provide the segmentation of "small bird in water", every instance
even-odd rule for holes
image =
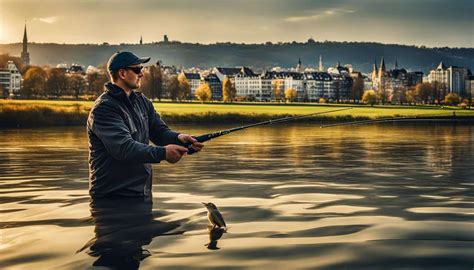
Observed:
[[[227,227],[225,222],[221,214],[217,208],[216,205],[210,202],[209,203],[205,203],[203,202],[208,211],[208,219],[213,226],[213,228],[218,227]]]
[[[210,242],[205,245],[208,249],[212,250],[216,250],[220,249],[217,245],[218,241],[226,231],[226,229],[220,227],[216,227],[211,229],[209,225],[209,240]]]

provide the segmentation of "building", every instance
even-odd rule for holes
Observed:
[[[378,76],[378,70],[376,62],[374,59],[373,70],[371,74],[371,79],[372,87],[367,89],[379,90],[378,89],[378,84],[377,86]]]
[[[296,92],[296,101],[303,101],[307,100],[306,85],[304,74],[300,72],[282,72],[282,74],[281,74],[284,78],[284,87],[285,91],[290,88],[295,90]],[[299,64],[299,68],[301,69],[301,64]]]
[[[222,82],[226,76],[230,79],[232,83],[234,83],[234,79],[237,74],[241,73],[241,70],[244,68],[250,70],[249,68],[243,67],[230,68],[220,67],[214,67],[211,71],[211,73],[215,74],[219,79]],[[253,70],[252,73],[250,74],[253,74]]]
[[[402,68],[399,69],[397,59],[395,62],[394,69],[391,70],[387,72],[388,76],[388,78],[386,78],[386,82],[387,88],[393,92],[393,89],[402,89],[408,86],[408,82],[407,73],[406,69]]]
[[[68,68],[67,68],[66,72],[70,74],[74,74],[85,75],[86,73],[84,68],[80,65],[74,63]]]
[[[272,85],[271,87],[272,78],[265,73],[259,74],[254,73],[251,69],[246,67],[242,67],[238,73],[234,75],[233,79],[236,91],[236,97],[247,98],[251,100],[262,101],[270,101],[272,92]],[[231,73],[233,70],[227,70],[226,72]],[[221,73],[223,72],[221,69]]]
[[[377,70],[377,64],[374,62],[373,69],[371,76],[372,78],[372,85],[373,89],[377,91],[388,100],[392,97],[394,93],[406,88],[415,86],[423,81],[423,72],[418,71],[410,72],[403,68],[398,68],[398,62],[396,59],[393,69],[389,70],[386,69],[384,57],[382,55],[380,66]]]
[[[364,87],[364,91],[368,90],[372,90],[374,89],[373,86],[373,82],[371,78],[371,76],[363,74],[362,76],[363,76]]]
[[[222,84],[218,77],[216,76],[217,75],[212,73],[205,76],[201,79],[201,83],[207,83],[211,89],[212,95],[212,100],[222,100],[223,96],[222,95]]]
[[[416,71],[414,72],[408,72],[406,75],[407,86],[410,87],[412,87],[423,82],[424,73],[420,71]]]
[[[353,81],[350,75],[350,71],[348,67],[344,67],[340,65],[339,61],[336,66],[337,67],[332,67],[328,68],[328,72],[332,78],[333,88],[333,94],[327,97],[331,100],[345,100],[350,98],[350,95]]]
[[[178,75],[178,68],[175,66],[174,65],[168,66],[161,65],[161,63],[160,62],[160,66],[163,74],[166,75]]]
[[[391,85],[389,79],[389,72],[387,72],[385,64],[384,58],[382,55],[381,61],[376,80],[374,83],[376,86],[377,91],[380,93],[382,97],[386,97],[383,99],[388,99],[388,97],[392,94],[392,90]],[[386,100],[381,101],[384,103],[385,101]]]
[[[296,72],[301,72],[303,71],[302,62],[301,64],[301,60],[302,59],[298,58],[298,63],[296,67]]]
[[[191,93],[194,97],[195,92],[200,85],[201,83],[201,75],[198,73],[192,73],[184,72],[183,70],[182,74],[183,73],[187,81],[189,82],[191,90]]]
[[[24,67],[30,65],[30,56],[28,50],[28,42],[27,35],[26,24],[25,24],[23,40],[21,56],[21,60]]]
[[[473,75],[469,75],[467,80],[466,83],[466,91],[468,94],[469,95],[468,98],[472,99],[474,96],[474,77]]]
[[[281,74],[284,72],[278,71],[267,71],[263,73],[262,72],[262,77],[266,80],[270,80],[270,91],[271,101],[279,101],[284,99],[285,83],[285,77]]]
[[[318,102],[320,98],[324,98],[328,99],[334,97],[334,93],[332,77],[328,73],[324,72],[312,72],[304,74],[306,82],[306,90],[307,96],[310,102]]]
[[[5,68],[0,68],[0,87],[3,98],[13,98],[19,96],[20,89],[21,85],[21,80],[22,78],[20,73],[13,61],[8,61]]]
[[[461,96],[465,96],[469,93],[466,90],[466,82],[471,74],[470,70],[462,67],[452,66],[447,67],[443,62],[441,62],[436,69],[430,71],[429,76],[428,74],[428,79],[430,83],[436,82],[441,83],[445,85],[449,93],[455,93]]]

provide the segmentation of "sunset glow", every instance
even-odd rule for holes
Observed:
[[[5,43],[13,43],[21,41],[25,19],[31,32],[31,41],[42,43],[91,43],[100,44],[104,42],[112,44],[137,42],[143,35],[143,43],[149,43],[162,40],[165,33],[172,40],[204,44],[222,42],[250,43],[305,41],[312,36],[317,41],[369,41],[394,44],[460,47],[473,47],[474,29],[465,25],[472,25],[472,15],[474,8],[474,2],[469,0],[441,1],[430,0],[420,2],[398,1],[388,1],[380,4],[373,1],[302,1],[290,1],[278,0],[233,2],[229,1],[205,0],[198,2],[188,0],[176,1],[163,0],[157,1],[133,1],[129,0],[115,1],[69,1],[59,4],[54,0],[37,1],[33,0],[16,1],[12,0],[1,0],[0,5],[2,26],[8,28],[11,35],[5,36],[5,29],[0,42]],[[448,37],[438,33],[450,33]]]

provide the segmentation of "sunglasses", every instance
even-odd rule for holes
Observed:
[[[142,66],[139,66],[135,67],[128,67],[124,68],[127,69],[132,70],[136,75],[137,73],[137,75],[141,73],[141,72],[144,67]]]

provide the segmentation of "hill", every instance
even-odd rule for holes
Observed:
[[[399,66],[412,71],[419,71],[427,72],[438,65],[441,60],[446,64],[467,67],[474,70],[474,48],[430,48],[402,45],[361,42],[321,42],[265,44],[248,44],[220,43],[207,45],[175,42],[165,43],[159,43],[138,45],[134,44],[109,45],[83,44],[29,44],[30,55],[32,64],[39,65],[55,65],[61,63],[77,63],[84,66],[92,65],[96,66],[105,63],[112,53],[121,50],[130,50],[141,56],[151,56],[153,61],[161,60],[164,65],[174,65],[180,67],[197,67],[206,68],[216,66],[227,66],[231,67],[245,65],[253,68],[258,71],[275,66],[286,67],[294,67],[300,57],[304,67],[317,67],[320,53],[322,55],[324,67],[334,66],[339,60],[342,65],[351,63],[356,71],[370,72],[375,60],[378,66],[383,55],[388,69],[392,68],[396,59]],[[21,43],[13,44],[0,44],[0,54],[20,55],[21,49]]]

